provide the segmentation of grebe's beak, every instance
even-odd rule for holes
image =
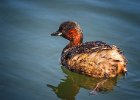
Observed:
[[[59,31],[52,33],[51,36],[61,36],[62,34],[62,32],[57,32]]]

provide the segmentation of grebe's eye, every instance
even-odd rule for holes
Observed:
[[[61,27],[57,30],[60,32],[64,29]]]

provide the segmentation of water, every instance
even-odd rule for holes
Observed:
[[[140,58],[140,40],[140,0],[105,0],[76,0],[78,1],[73,0],[69,1],[63,0],[60,1],[54,0],[49,1],[45,0],[1,0],[0,5],[0,71],[0,100],[39,100],[66,99],[70,100],[74,99],[79,100],[85,100],[102,99],[106,100],[110,99],[117,100],[139,100],[140,96],[140,73],[140,69],[139,64]],[[102,87],[102,91],[94,95],[88,95],[91,91],[96,85],[100,80],[99,80],[70,72],[64,68],[60,64],[60,56],[61,52],[64,47],[68,42],[67,40],[57,37],[51,37],[49,34],[57,30],[60,23],[67,20],[72,20],[76,21],[80,24],[83,29],[84,33],[84,41],[100,40],[105,41],[110,44],[115,44],[120,47],[123,51],[128,60],[128,66],[127,64],[128,72],[126,78],[120,77],[116,79],[111,79],[106,82]]]

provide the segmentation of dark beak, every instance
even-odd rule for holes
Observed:
[[[57,31],[57,32],[52,33],[51,36],[61,36],[62,34],[62,33]]]

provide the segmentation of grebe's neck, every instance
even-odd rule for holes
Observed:
[[[83,43],[83,35],[81,33],[80,35],[75,37],[74,39],[70,40],[69,44],[67,44],[65,48],[62,50],[65,51],[67,49],[69,49],[73,47],[77,46]]]

